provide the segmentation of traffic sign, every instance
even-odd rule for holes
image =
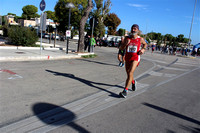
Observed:
[[[70,30],[66,30],[66,37],[71,37],[71,31]]]
[[[47,13],[42,13],[40,19],[40,30],[45,31],[46,31],[46,23]]]
[[[44,11],[44,10],[46,6],[46,4],[44,0],[42,0],[40,3],[40,10],[43,11]]]

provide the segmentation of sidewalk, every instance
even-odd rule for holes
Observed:
[[[42,43],[43,48],[44,49],[40,50],[40,47],[26,47],[8,46],[0,46],[0,62],[15,61],[30,61],[47,60],[65,59],[80,58],[81,58],[82,55],[87,55],[92,54],[94,53],[87,53],[79,54],[74,52],[68,51],[68,54],[66,54],[66,48],[62,48],[58,45],[56,45],[56,48],[52,48],[54,47],[50,44]],[[39,45],[40,45],[40,42],[35,43]],[[76,50],[71,50],[74,51]]]
[[[161,53],[161,51],[157,51],[159,50],[153,52],[153,53],[152,52],[151,50],[146,50],[150,53],[148,54],[155,54],[154,53],[163,55],[176,56],[186,58],[195,59],[199,57],[197,57],[191,56],[191,53],[188,54],[188,56],[184,55],[183,55],[179,52],[176,53],[176,55],[170,55],[167,53]]]

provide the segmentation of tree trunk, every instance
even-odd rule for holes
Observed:
[[[79,32],[79,36],[78,47],[77,52],[84,52],[84,31],[86,22],[88,18],[89,14],[93,7],[92,0],[88,0],[88,5],[84,12],[84,14],[82,18],[81,17]]]

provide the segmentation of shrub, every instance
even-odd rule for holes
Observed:
[[[84,55],[81,57],[86,58],[94,58],[98,56],[95,54],[91,54],[89,55]]]
[[[4,25],[3,27],[2,25],[3,35],[4,37],[8,37],[8,25]]]
[[[22,46],[35,46],[35,44],[38,40],[38,37],[35,30],[33,29],[31,29],[27,27],[22,27],[16,26],[18,27],[10,27],[8,30],[8,37],[11,42],[13,45]]]

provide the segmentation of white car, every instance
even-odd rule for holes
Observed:
[[[56,35],[56,40],[59,40],[60,39],[59,35]],[[55,38],[55,34],[53,34],[52,36],[53,40]]]
[[[51,36],[49,34],[45,34],[44,37],[45,38],[49,38]]]

